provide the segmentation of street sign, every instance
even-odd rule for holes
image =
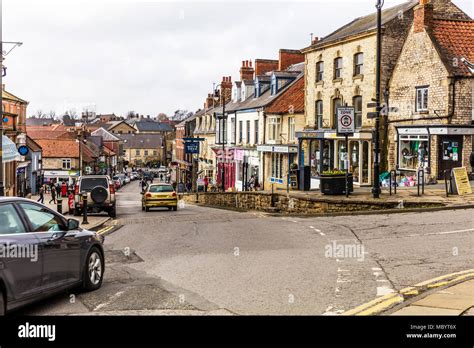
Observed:
[[[200,145],[199,141],[186,141],[184,145],[185,145],[185,153],[188,154],[198,154]]]
[[[282,184],[283,184],[283,179],[274,177],[271,177],[270,180],[271,183]]]
[[[337,133],[340,134],[353,134],[355,131],[355,111],[354,107],[338,107],[337,110]]]
[[[29,150],[29,149],[26,145],[22,145],[18,147],[18,151],[21,156],[26,156],[28,154]]]

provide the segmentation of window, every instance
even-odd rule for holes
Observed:
[[[419,87],[417,88],[416,89],[416,111],[428,111],[428,87]]]
[[[235,118],[231,118],[231,142],[235,144]]]
[[[324,77],[324,62],[322,61],[316,63],[316,82],[322,81]]]
[[[246,123],[246,138],[247,144],[250,144],[251,143],[250,138],[250,120],[247,120]]]
[[[2,204],[0,207],[0,234],[6,234],[25,233],[26,231],[13,205],[9,204]]]
[[[144,150],[144,156],[148,156],[148,150]]]
[[[31,224],[33,229],[32,232],[65,231],[66,229],[65,225],[61,218],[53,213],[47,209],[35,204],[24,203],[20,203],[20,205]]]
[[[159,155],[158,154],[157,150],[153,150],[153,155],[155,156]]]
[[[173,186],[169,185],[152,185],[150,186],[149,187],[148,192],[156,193],[165,192],[174,192],[174,190]]]
[[[411,170],[415,171],[419,167],[424,164],[428,162],[428,135],[400,135],[399,142],[399,168],[406,170]]]
[[[360,96],[355,96],[353,99],[353,105],[355,109],[355,127],[357,128],[361,128],[362,126],[362,97]]]
[[[62,167],[63,169],[67,169],[67,170],[71,169],[71,159],[63,159],[62,162]]]
[[[271,170],[272,174],[271,176],[277,178],[282,178],[283,176],[283,172],[282,168],[283,164],[283,155],[280,153],[272,153],[272,161],[271,166],[272,166]]]
[[[358,53],[354,55],[354,76],[363,74],[363,53]]]
[[[258,142],[259,123],[258,119],[257,121],[256,119],[254,122],[254,134],[255,138],[254,143],[257,144]]]
[[[342,104],[341,99],[339,98],[334,98],[333,101],[333,125],[332,125],[335,130],[337,126],[337,108],[339,108]]]
[[[135,150],[135,155],[138,156],[140,155],[140,150]]]
[[[337,57],[339,58],[334,59],[334,79],[342,78],[342,59],[341,57]]]
[[[294,117],[290,117],[288,120],[288,134],[289,132],[288,139],[290,141],[294,141],[295,139],[295,119]]]
[[[239,143],[242,143],[243,141],[243,121],[239,121]]]
[[[273,118],[269,118],[269,139],[270,141],[274,141],[279,140],[280,135],[281,131],[281,122],[280,118],[276,117],[271,117]]]
[[[321,100],[317,100],[316,103],[316,119],[315,117],[317,128],[320,129],[323,127],[323,101]]]
[[[81,192],[85,191],[90,192],[94,187],[99,186],[103,187],[107,189],[108,187],[108,182],[106,178],[100,178],[88,177],[86,176],[81,179],[80,184],[80,190]]]
[[[277,92],[277,80],[275,75],[272,75],[271,80],[271,95],[275,95]]]

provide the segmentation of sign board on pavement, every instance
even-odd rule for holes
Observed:
[[[342,135],[349,134],[353,134],[355,131],[355,111],[354,107],[337,107],[337,133]]]
[[[453,168],[452,171],[452,177],[454,178],[455,184],[456,193],[459,195],[470,194],[472,193],[472,189],[470,184],[466,167],[460,167],[458,168]]]

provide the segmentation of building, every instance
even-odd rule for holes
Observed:
[[[185,143],[184,138],[193,138],[196,122],[196,118],[200,117],[204,112],[204,110],[198,110],[196,113],[175,125],[175,139],[173,142],[173,153],[171,165],[172,171],[172,180],[182,183],[186,183],[192,180],[192,174],[193,154],[185,153]]]
[[[99,136],[102,138],[102,142],[103,146],[102,150],[105,157],[105,161],[107,168],[107,174],[111,175],[117,172],[121,172],[124,168],[123,161],[123,144],[119,137],[114,135],[103,128],[99,128],[91,133],[91,136]]]
[[[423,169],[431,179],[443,179],[445,173],[455,167],[466,167],[470,174],[473,170],[468,159],[473,151],[474,121],[474,74],[464,62],[474,60],[474,21],[448,1],[422,1],[414,10],[414,21],[394,70],[389,86],[389,104],[399,110],[389,114],[389,168],[399,170],[402,177],[413,178],[407,181],[416,181],[418,169]]]
[[[18,165],[17,170],[17,179],[18,195],[23,197],[31,193],[33,195],[38,194],[42,179],[41,175],[42,167],[42,147],[28,136],[26,137],[26,145],[29,151],[25,157],[23,162]]]
[[[106,126],[107,131],[113,134],[132,134],[137,132],[136,128],[129,124],[124,120],[117,120],[119,121],[115,121],[107,122],[105,128]]]
[[[140,167],[145,166],[160,166],[163,162],[164,157],[163,136],[156,134],[122,134],[119,136],[123,144],[123,158],[128,162],[128,166],[136,166]]]

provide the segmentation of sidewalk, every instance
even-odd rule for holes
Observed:
[[[62,206],[62,214],[69,218],[73,218],[77,220],[81,223],[80,226],[85,229],[92,229],[102,225],[111,219],[106,213],[102,213],[99,215],[88,215],[87,219],[89,223],[85,225],[82,224],[82,216],[75,216],[67,214],[69,210],[68,205],[68,201],[67,197],[63,197]],[[51,198],[51,194],[45,194],[44,199],[44,205],[57,212],[57,205],[53,203],[49,204]],[[37,195],[31,197],[32,200],[37,201],[40,197]]]

